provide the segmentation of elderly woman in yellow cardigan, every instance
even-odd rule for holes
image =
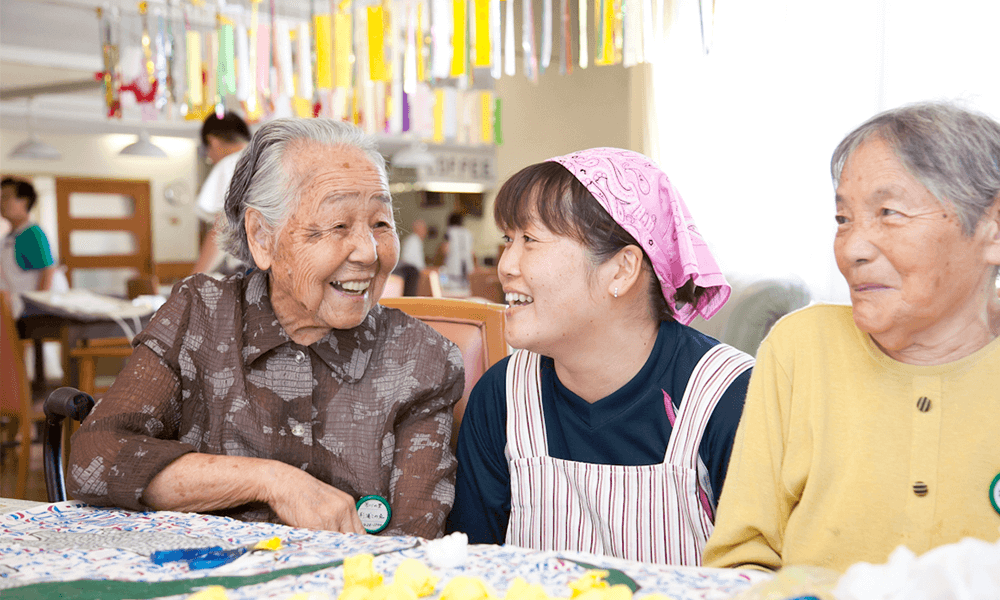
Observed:
[[[1000,535],[1000,314],[996,287],[1000,252],[1000,124],[984,116],[944,104],[925,104],[896,109],[875,117],[847,136],[832,155],[837,231],[834,247],[837,263],[850,288],[851,306],[812,305],[780,321],[760,347],[713,532],[704,556],[707,566],[777,568],[798,563],[841,570],[858,561],[881,563],[900,544],[917,553],[970,536],[994,542]]]

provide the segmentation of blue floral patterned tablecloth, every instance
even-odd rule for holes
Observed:
[[[362,553],[376,554],[374,567],[389,580],[400,562],[411,557],[431,566],[424,539],[408,537],[378,537],[300,529],[269,523],[247,523],[217,516],[170,512],[143,513],[94,507],[78,502],[65,502],[35,507],[0,515],[0,591],[0,596],[49,589],[35,584],[84,580],[120,580],[132,582],[163,582],[232,576],[251,576],[283,569],[329,563]],[[675,600],[720,600],[730,598],[769,576],[756,572],[663,566],[577,553],[539,552],[516,547],[477,545],[468,547],[468,558],[461,567],[431,568],[440,579],[438,590],[454,576],[474,576],[484,581],[501,597],[515,576],[542,585],[550,596],[570,596],[568,584],[586,571],[577,561],[622,571],[640,585],[636,598],[652,593],[663,593]],[[266,598],[285,599],[300,592],[321,592],[334,599],[343,588],[343,569],[335,566],[310,573],[286,576],[227,590],[231,600]],[[156,550],[212,546],[238,547],[276,536],[284,543],[279,551],[247,554],[231,564],[208,570],[191,571],[183,561],[156,565],[148,557]],[[170,597],[184,598],[187,593]]]

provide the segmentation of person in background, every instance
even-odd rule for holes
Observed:
[[[476,266],[473,253],[474,241],[472,234],[463,224],[463,214],[455,212],[448,217],[448,225],[445,235],[445,243],[444,262],[440,273],[453,281],[465,282]]]
[[[813,565],[843,571],[856,562],[884,563],[900,544],[917,554],[972,536],[994,543],[1000,536],[1000,311],[996,282],[1000,259],[1000,122],[942,102],[901,107],[876,116],[849,134],[834,150],[831,167],[836,192],[834,256],[850,290],[851,306],[814,305],[779,320],[760,347],[713,535],[704,554],[706,566],[777,569],[787,565]]]
[[[196,204],[196,210],[200,219],[213,225],[203,242],[192,272],[202,273],[234,271],[238,266],[229,261],[220,250],[216,240],[225,196],[241,153],[252,136],[244,120],[234,113],[228,112],[220,118],[214,112],[206,118],[201,129],[201,139],[208,161],[214,166],[201,187]]]
[[[30,213],[37,200],[37,193],[30,183],[5,176],[0,183],[0,216],[10,224],[10,232],[4,237],[0,251],[0,291],[8,293],[14,318],[18,318],[23,310],[23,302],[18,295],[25,291],[45,291],[51,288],[55,271],[54,261],[48,240],[42,229],[30,220]]]
[[[574,550],[653,562],[696,565],[711,530],[715,499],[722,489],[732,443],[742,409],[752,358],[687,326],[697,313],[709,319],[725,304],[731,291],[670,180],[649,158],[626,150],[596,147],[524,168],[504,183],[495,200],[494,216],[507,244],[497,267],[506,297],[506,340],[517,351],[488,370],[473,389],[460,428],[455,506],[449,518],[449,530],[466,532],[471,543],[506,543],[542,550]]]
[[[426,268],[424,248],[424,242],[427,238],[428,234],[428,227],[425,221],[421,219],[417,219],[412,223],[411,232],[404,240],[401,247],[400,263],[404,263],[412,266],[419,270]]]
[[[392,509],[383,535],[439,536],[452,503],[455,461],[450,442],[454,406],[464,390],[464,370],[460,349],[421,321],[377,304],[400,251],[384,162],[371,138],[352,125],[330,119],[276,119],[261,126],[237,165],[227,197],[221,240],[224,249],[256,269],[217,280],[200,273],[181,281],[136,340],[132,358],[73,438],[67,489],[73,497],[93,504],[141,510],[216,511],[239,519],[279,521],[292,526],[360,533],[364,532],[355,503],[365,496],[380,495]]]

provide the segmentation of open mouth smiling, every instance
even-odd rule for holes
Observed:
[[[372,279],[367,279],[365,280],[339,281],[335,281],[330,284],[334,289],[343,293],[350,295],[360,296],[365,294],[371,285]]]
[[[509,292],[505,294],[505,300],[508,305],[513,307],[522,306],[533,303],[533,297],[523,294]]]

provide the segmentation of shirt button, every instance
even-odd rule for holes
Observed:
[[[298,351],[295,356],[295,360],[297,363],[301,363],[305,358],[305,356],[304,352],[300,351]]]
[[[925,496],[928,492],[928,487],[926,483],[919,481],[913,484],[913,490],[916,496],[921,497]]]
[[[930,399],[925,396],[923,396],[918,399],[917,403],[917,407],[919,411],[924,413],[928,412],[931,408],[931,403]]]
[[[300,424],[296,424],[292,429],[292,433],[297,437],[302,437],[305,433],[305,427]]]

